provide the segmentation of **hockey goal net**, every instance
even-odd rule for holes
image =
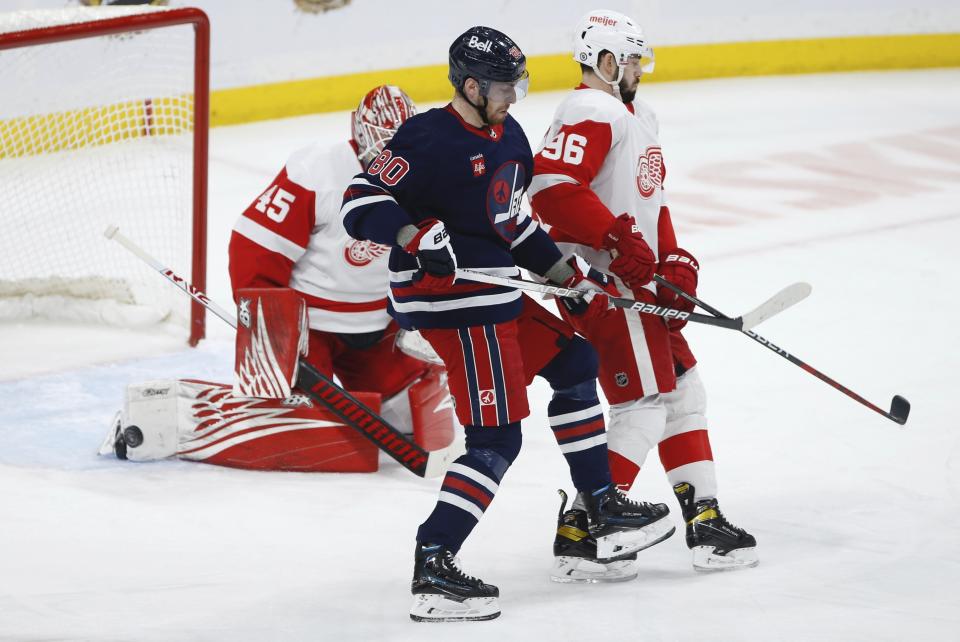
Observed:
[[[142,326],[160,322],[187,325],[192,346],[204,336],[204,310],[102,235],[108,224],[114,223],[177,273],[190,275],[193,285],[205,290],[207,150],[209,99],[209,22],[201,9],[116,6],[27,11],[0,14],[0,296],[0,319],[49,318],[56,320],[104,322],[124,326]]]

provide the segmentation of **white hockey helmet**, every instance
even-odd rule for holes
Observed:
[[[614,55],[618,65],[618,77],[608,82],[615,87],[623,76],[624,67],[632,56],[641,59],[641,68],[644,73],[651,73],[654,68],[654,52],[648,45],[641,29],[632,19],[620,13],[609,10],[597,10],[588,13],[581,18],[575,30],[573,41],[574,60],[593,69],[598,76],[603,78],[598,69],[599,58],[601,51],[608,51]]]
[[[367,93],[360,102],[356,110],[352,112],[351,119],[352,138],[356,145],[358,159],[365,165],[379,155],[403,122],[416,113],[416,108],[410,97],[398,87],[390,85],[380,85]]]

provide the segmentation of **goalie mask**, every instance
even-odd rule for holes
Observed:
[[[358,159],[365,167],[382,152],[401,124],[416,113],[416,108],[410,97],[399,88],[391,85],[381,85],[368,92],[361,101],[351,118],[352,138],[356,146]]]

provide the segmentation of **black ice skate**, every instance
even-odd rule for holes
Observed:
[[[420,622],[474,621],[494,619],[500,615],[498,600],[499,592],[497,587],[465,574],[459,568],[452,552],[441,545],[429,544],[418,544],[415,553],[415,566],[411,589],[414,596],[414,603],[410,612],[411,619]]]
[[[694,502],[695,495],[694,488],[690,483],[680,483],[674,486],[674,491],[680,503],[686,526],[686,543],[693,553],[693,566],[696,571],[714,571],[731,570],[754,567],[759,563],[756,548],[756,540],[752,535],[728,522],[720,510],[716,499],[706,499]]]
[[[623,559],[614,561],[598,560],[596,539],[589,533],[589,525],[586,511],[576,508],[565,510],[568,497],[564,490],[557,490],[562,497],[558,520],[558,525],[553,546],[554,564],[551,570],[551,580],[563,583],[587,583],[616,582],[632,580],[637,576],[636,553],[631,554]]]
[[[628,556],[665,540],[675,532],[675,527],[667,517],[670,511],[664,503],[654,504],[643,502],[635,502],[629,499],[613,485],[609,484],[603,488],[591,493],[581,492],[578,497],[586,509],[590,533],[596,540],[598,558],[607,561],[621,560]]]

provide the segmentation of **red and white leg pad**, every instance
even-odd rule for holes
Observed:
[[[235,379],[233,391],[236,396],[282,399],[290,396],[297,377],[299,357],[307,355],[308,341],[307,309],[305,301],[293,290],[286,288],[243,288],[237,290],[238,312],[238,323],[236,337]]]
[[[446,370],[442,367],[430,367],[425,375],[397,394],[382,403],[381,416],[401,431],[412,435],[416,443],[428,451],[444,448],[450,444],[458,433],[452,397],[448,388]]]
[[[230,385],[191,380],[164,380],[128,386],[125,407],[113,424],[100,450],[101,454],[122,454],[132,461],[146,461],[172,457],[243,469],[313,472],[375,472],[378,468],[378,448],[352,429],[346,426],[335,416],[302,394],[295,394],[282,400],[235,396]],[[353,395],[373,410],[379,411],[379,394],[357,392]]]

